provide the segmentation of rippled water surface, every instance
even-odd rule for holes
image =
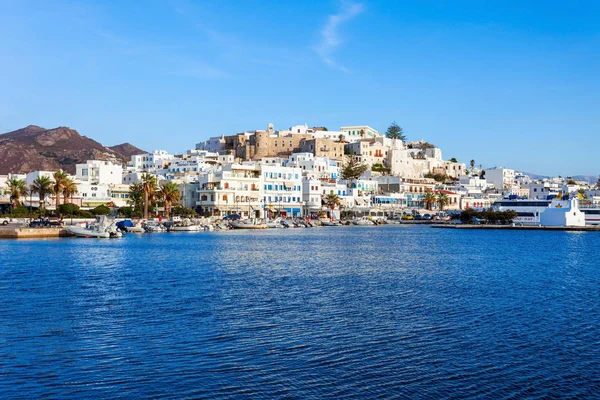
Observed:
[[[71,239],[0,242],[0,397],[5,398],[321,398],[555,398],[600,396],[600,259],[599,233],[443,230],[420,227],[365,227],[130,235],[120,240]]]

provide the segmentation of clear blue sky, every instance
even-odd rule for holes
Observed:
[[[367,124],[383,132],[396,119],[411,140],[425,139],[441,147],[445,157],[467,162],[472,158],[487,167],[498,165],[541,174],[600,174],[597,156],[600,146],[600,1],[370,1],[358,2],[330,1],[272,2],[253,0],[223,2],[177,1],[52,1],[0,0],[0,132],[7,132],[33,123],[44,127],[69,126],[108,145],[128,141],[142,148],[182,151],[211,136],[265,128],[270,121],[279,129],[304,123],[338,129],[342,125]]]

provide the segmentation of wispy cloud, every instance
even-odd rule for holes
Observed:
[[[336,14],[329,16],[326,24],[321,31],[321,41],[313,48],[321,58],[324,63],[332,67],[347,70],[342,66],[337,64],[333,57],[333,52],[343,43],[343,39],[340,36],[339,29],[342,24],[354,18],[363,12],[364,8],[362,4],[356,3],[342,2],[340,11]]]

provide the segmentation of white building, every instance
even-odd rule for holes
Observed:
[[[497,168],[485,169],[485,177],[488,182],[493,185],[498,189],[502,190],[507,189],[513,185],[515,181],[515,172],[514,170],[501,167],[495,167]]]
[[[123,170],[121,166],[115,165],[109,161],[93,160],[89,160],[84,164],[77,164],[75,180],[78,186],[78,195],[81,199],[81,207],[94,207],[101,204],[105,204],[113,200],[111,192],[111,188],[115,186],[121,186],[123,183]]]

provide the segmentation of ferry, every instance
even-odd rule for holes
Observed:
[[[502,199],[493,203],[492,207],[497,211],[504,211],[513,210],[517,213],[517,217],[512,221],[517,224],[530,225],[540,225],[540,214],[545,211],[548,207],[564,207],[568,206],[568,201],[557,199],[548,199],[544,200],[534,199]],[[585,215],[586,225],[600,225],[600,204],[593,204],[588,201],[583,201],[579,200],[579,208]]]

